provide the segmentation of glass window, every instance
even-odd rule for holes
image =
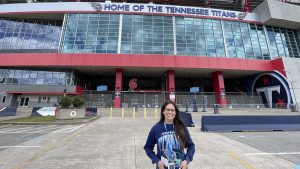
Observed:
[[[19,106],[22,106],[27,107],[29,104],[29,97],[21,97],[19,104]]]
[[[267,37],[269,40],[271,49],[271,53],[273,57],[282,57],[286,56],[289,57],[293,57],[296,55],[300,56],[299,55],[299,49],[296,47],[291,48],[290,46],[297,46],[295,45],[294,45],[297,40],[298,37],[293,36],[293,32],[298,33],[294,30],[292,30],[284,28],[273,27],[267,26]]]
[[[0,39],[4,37],[5,35],[5,40],[6,44],[2,45],[2,49],[9,49],[10,52],[20,52],[19,49],[22,49],[23,51],[30,50],[30,52],[49,52],[48,48],[49,49],[55,48],[54,49],[58,48],[58,44],[60,35],[61,27],[59,26],[48,26],[44,28],[42,24],[44,24],[52,21],[46,21],[29,20],[17,19],[15,20],[7,21],[8,25],[7,23],[8,28],[4,30],[6,31],[0,33]],[[54,45],[36,45],[39,44],[43,44],[45,38],[39,38],[41,34],[46,33],[46,29],[51,29],[55,30],[56,34],[55,35],[51,34],[48,38],[55,41],[57,43],[54,43],[55,47],[52,46]],[[1,27],[3,27],[3,19],[0,26]],[[40,50],[35,50],[38,49]],[[47,50],[42,50],[45,49]]]
[[[53,79],[59,79],[60,73],[58,72],[53,72]]]
[[[23,70],[22,77],[23,79],[28,78],[29,78],[30,72],[31,71]]]
[[[44,78],[45,72],[43,71],[37,71],[37,78]]]
[[[52,72],[46,72],[45,75],[45,79],[52,79]]]
[[[44,79],[36,79],[36,84],[40,85],[44,84],[43,81],[44,83]]]
[[[77,52],[81,53],[85,52],[92,53],[108,53],[107,47],[102,47],[110,41],[114,41],[114,44],[117,44],[118,39],[119,25],[119,15],[101,14],[81,14],[80,16],[81,18],[73,18],[72,21],[79,24],[74,26],[78,29],[68,29],[68,34],[72,33],[72,38],[63,38],[63,44],[62,48],[65,53],[73,52]],[[86,17],[89,15],[93,17],[89,19],[82,21],[82,17]],[[70,25],[68,21],[66,21],[65,28],[74,27]],[[117,46],[112,44],[111,48],[115,51],[117,50]],[[103,48],[103,50],[94,50],[99,48]],[[70,47],[71,46],[67,44],[74,44],[74,46]],[[72,42],[76,39],[75,43]]]
[[[31,71],[30,74],[30,78],[37,78],[37,71]]]
[[[204,19],[181,17],[175,17],[176,35],[176,40],[178,51],[185,49],[188,53],[178,52],[194,56],[195,51],[197,55],[203,55],[203,51],[210,56],[215,54],[224,56],[225,51],[223,39],[226,38],[227,52],[241,58],[245,57],[249,47],[252,51],[256,48],[259,52],[254,53],[258,58],[265,56],[269,58],[267,42],[268,37],[269,45],[272,55],[295,56],[299,56],[300,41],[296,30],[267,26],[267,37],[265,34],[263,25],[246,23],[233,21],[224,21],[209,19]],[[81,14],[79,15],[67,14],[65,24],[65,29],[62,48],[62,52],[77,52],[112,53],[116,52],[118,47],[119,26],[120,14]],[[165,47],[172,47],[173,40],[173,17],[163,16],[123,15],[122,26],[121,53],[158,53],[164,51],[171,51]],[[39,39],[43,40],[44,36],[38,35],[36,29],[32,29],[33,31],[27,35],[28,39]],[[27,45],[26,36],[23,45],[26,48],[38,48],[40,43],[27,42],[34,45]],[[5,45],[8,48],[16,48],[16,45],[11,46],[12,41],[7,41]],[[157,41],[161,42],[161,48],[156,48],[159,46],[152,43]],[[132,46],[141,46],[140,50]],[[24,27],[25,33],[30,28]],[[9,28],[9,32],[13,32],[13,28]],[[46,30],[53,33],[58,31]]]

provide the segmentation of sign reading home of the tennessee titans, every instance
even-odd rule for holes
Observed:
[[[243,19],[246,17],[246,13],[234,11],[224,10],[205,8],[190,7],[184,6],[161,5],[157,4],[137,4],[115,3],[102,3],[92,2],[91,4],[95,11],[114,12],[128,12],[133,13],[137,12],[141,13],[151,13],[172,14],[179,14],[188,15],[205,16],[222,18],[237,19]]]
[[[256,77],[253,84],[252,91],[254,93],[260,94],[266,107],[273,108],[278,108],[278,107],[282,108],[286,108],[290,105],[291,101],[291,94],[290,94],[288,85],[285,79],[280,75],[276,73],[272,72],[273,73],[263,73]]]

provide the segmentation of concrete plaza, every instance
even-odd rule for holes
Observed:
[[[72,169],[76,168],[119,169],[146,169],[155,168],[145,154],[143,148],[149,131],[152,126],[159,119],[154,117],[138,117],[134,118],[130,117],[102,117],[94,121],[82,125],[71,132],[62,133],[60,132],[51,132],[18,145],[19,147],[8,148],[0,152],[0,169],[19,169],[23,168],[30,169],[50,169],[57,168]],[[297,165],[278,156],[270,154],[262,156],[253,154],[265,153],[260,150],[225,136],[220,133],[201,132],[199,124],[202,113],[198,113],[192,113],[196,126],[189,129],[192,138],[196,146],[196,152],[194,156],[194,160],[189,165],[189,169],[245,169],[292,169],[296,168]]]

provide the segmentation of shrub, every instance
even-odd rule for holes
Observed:
[[[77,95],[73,97],[73,106],[76,108],[81,108],[84,104],[84,99],[81,97]]]
[[[71,106],[72,102],[72,100],[70,96],[63,96],[59,101],[59,106],[60,104],[61,108],[69,108]]]

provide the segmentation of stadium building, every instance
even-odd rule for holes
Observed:
[[[171,0],[105,1],[101,2],[41,0],[0,0],[0,106],[22,106],[27,107],[56,105],[62,95],[84,95],[87,107],[158,107],[166,99],[176,100],[179,105],[205,104],[209,105],[218,104],[232,108],[241,106],[250,107],[289,108],[290,104],[297,105],[300,100],[300,5],[300,0]]]

